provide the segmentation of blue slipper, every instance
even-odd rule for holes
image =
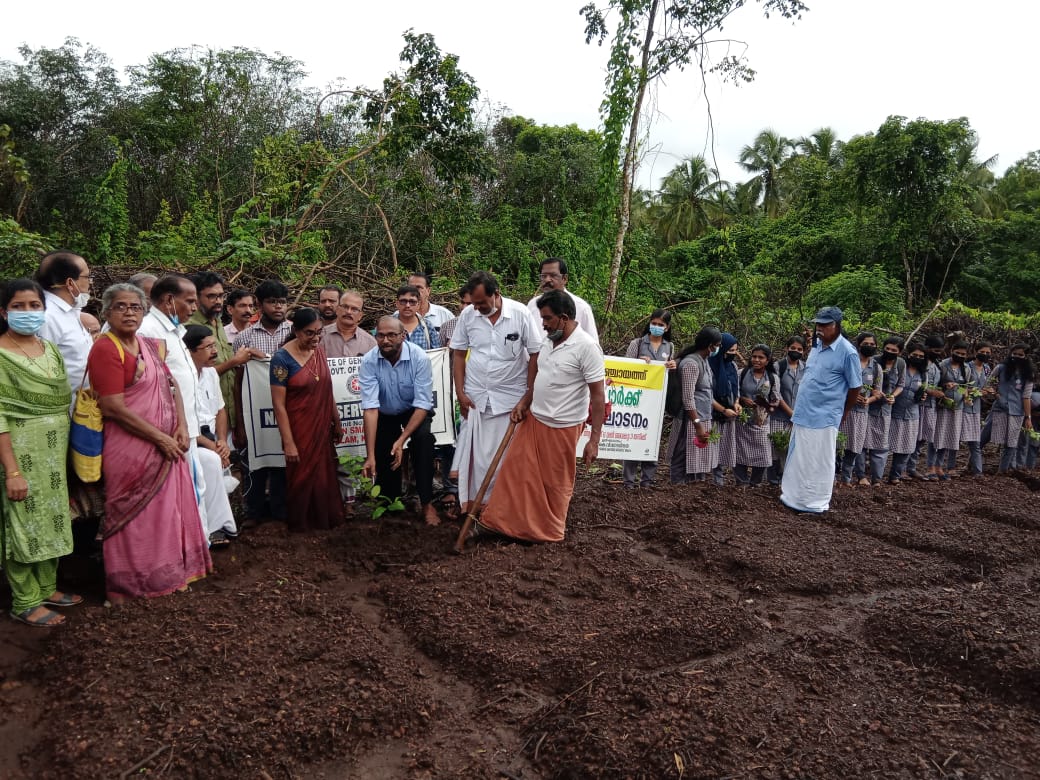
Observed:
[[[34,627],[49,628],[60,626],[65,622],[65,618],[58,613],[48,610],[46,616],[39,618],[33,619],[28,616],[37,608],[33,607],[18,614],[12,610],[9,614],[13,619],[26,625]]]
[[[62,593],[61,597],[57,599],[47,599],[42,602],[44,606],[61,607],[70,607],[78,605],[83,602],[83,598],[79,595],[67,593]]]

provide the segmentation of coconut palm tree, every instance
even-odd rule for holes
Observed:
[[[799,153],[807,156],[820,158],[831,168],[839,168],[843,161],[843,151],[844,143],[838,139],[837,134],[833,128],[825,127],[817,130],[809,136],[800,138],[794,145]]]
[[[702,156],[696,155],[685,159],[663,178],[659,196],[657,220],[659,233],[668,244],[694,239],[704,234],[711,225],[711,202],[714,194],[722,185],[716,169],[710,168]]]
[[[752,144],[743,148],[740,155],[739,163],[743,169],[755,175],[748,183],[753,185],[761,199],[762,207],[768,217],[777,217],[781,209],[781,188],[780,173],[784,162],[791,154],[793,143],[771,129],[765,129],[758,134]]]
[[[978,139],[973,139],[971,143],[961,145],[957,148],[955,163],[958,176],[967,188],[968,206],[976,216],[991,219],[1002,217],[1007,205],[1002,196],[995,188],[996,178],[991,169],[997,163],[997,154],[983,161],[977,160]]]

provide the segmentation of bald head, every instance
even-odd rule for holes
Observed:
[[[378,331],[391,331],[400,334],[404,332],[404,327],[398,318],[388,315],[383,315],[378,322]]]

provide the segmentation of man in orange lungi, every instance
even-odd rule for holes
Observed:
[[[592,432],[583,454],[586,463],[591,463],[597,456],[604,416],[604,361],[599,345],[575,322],[575,303],[565,291],[552,290],[540,297],[537,303],[547,340],[538,354],[538,368],[528,414],[522,408],[513,411],[513,420],[522,420],[504,457],[493,493],[475,528],[527,541],[561,541],[564,537],[567,513],[576,477],[576,448],[587,418],[591,420]]]

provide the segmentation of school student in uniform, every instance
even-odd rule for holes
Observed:
[[[720,436],[719,445],[719,462],[713,469],[714,483],[720,486],[725,483],[724,468],[733,468],[736,464],[736,428],[742,408],[739,399],[739,378],[736,363],[738,352],[738,341],[732,334],[724,332],[721,337],[720,350],[714,357],[709,358],[709,364],[712,370],[714,383],[713,416]]]
[[[967,472],[970,477],[982,476],[983,470],[981,439],[981,425],[982,395],[987,386],[991,372],[992,347],[989,342],[982,341],[974,344],[974,359],[970,365],[975,379],[969,387],[964,402],[960,439],[968,448]],[[956,467],[956,453],[952,453],[946,464],[948,473]]]
[[[939,364],[942,360],[945,342],[942,337],[934,334],[927,337],[924,344],[924,353],[929,362],[925,378],[925,400],[920,409],[920,426],[918,446],[909,465],[908,472],[913,478],[918,476],[917,469],[920,453],[923,448],[926,454],[926,467],[929,471],[919,477],[924,480],[937,480],[938,476],[934,473],[935,469],[936,457],[934,444],[937,401],[945,396],[939,387],[940,373]]]
[[[1027,355],[1025,344],[1019,343],[1012,347],[1005,361],[996,367],[990,380],[996,387],[996,397],[987,424],[991,429],[991,441],[1003,448],[998,473],[1003,473],[1016,466],[1020,431],[1024,427],[1028,431],[1032,430],[1031,416],[1034,369]]]
[[[862,388],[856,405],[841,424],[839,431],[846,435],[845,450],[842,460],[841,483],[847,486],[852,486],[857,459],[861,458],[865,446],[868,426],[868,411],[870,406],[883,400],[881,385],[881,369],[873,359],[877,350],[876,339],[873,333],[861,332],[854,341],[858,351],[861,370]],[[861,470],[859,484],[867,487],[871,484]]]
[[[911,457],[917,453],[920,425],[920,411],[925,398],[924,386],[926,381],[926,374],[929,363],[920,344],[911,344],[907,349],[906,367],[903,390],[895,399],[891,407],[891,419],[889,437],[889,445],[893,456],[888,477],[889,484],[897,484],[908,476],[907,467]]]
[[[739,389],[741,405],[751,413],[745,423],[736,425],[736,463],[734,467],[734,476],[738,485],[761,485],[766,470],[772,463],[772,448],[769,438],[769,415],[777,408],[780,398],[779,381],[772,362],[770,348],[763,343],[752,347],[749,366],[743,369],[739,378]]]
[[[896,399],[904,392],[906,365],[900,354],[904,342],[899,337],[891,336],[885,340],[881,352],[874,358],[881,372],[881,387],[883,398],[868,407],[868,428],[865,449],[865,459],[869,459],[869,479],[872,486],[882,486],[890,447],[891,411]]]
[[[959,341],[952,345],[949,356],[939,364],[940,375],[939,386],[945,395],[939,402],[936,412],[935,439],[936,456],[934,472],[940,480],[948,481],[951,477],[945,467],[949,461],[955,462],[960,443],[965,393],[969,384],[974,384],[974,375],[967,359],[968,343]]]
[[[677,484],[706,481],[718,462],[718,443],[709,439],[716,426],[712,419],[713,389],[713,374],[708,360],[718,352],[722,334],[715,328],[705,327],[697,334],[692,345],[685,348],[678,357],[678,372],[682,387],[683,414],[673,420],[667,450],[670,466],[670,483]]]
[[[804,337],[795,335],[787,342],[785,356],[776,362],[774,368],[779,381],[780,399],[776,409],[770,414],[769,433],[790,432],[792,427],[791,419],[798,391],[805,369],[805,353],[806,345]],[[774,451],[774,457],[768,471],[769,484],[780,486],[782,471],[779,454]]]
[[[642,336],[631,341],[626,351],[625,358],[642,359],[648,363],[655,361],[664,362],[666,369],[671,370],[677,366],[673,358],[675,353],[671,333],[671,312],[663,309],[654,309]],[[630,489],[640,486],[646,488],[652,487],[657,469],[657,461],[633,461],[625,460],[623,464],[623,486]],[[642,478],[638,475],[642,466]]]

